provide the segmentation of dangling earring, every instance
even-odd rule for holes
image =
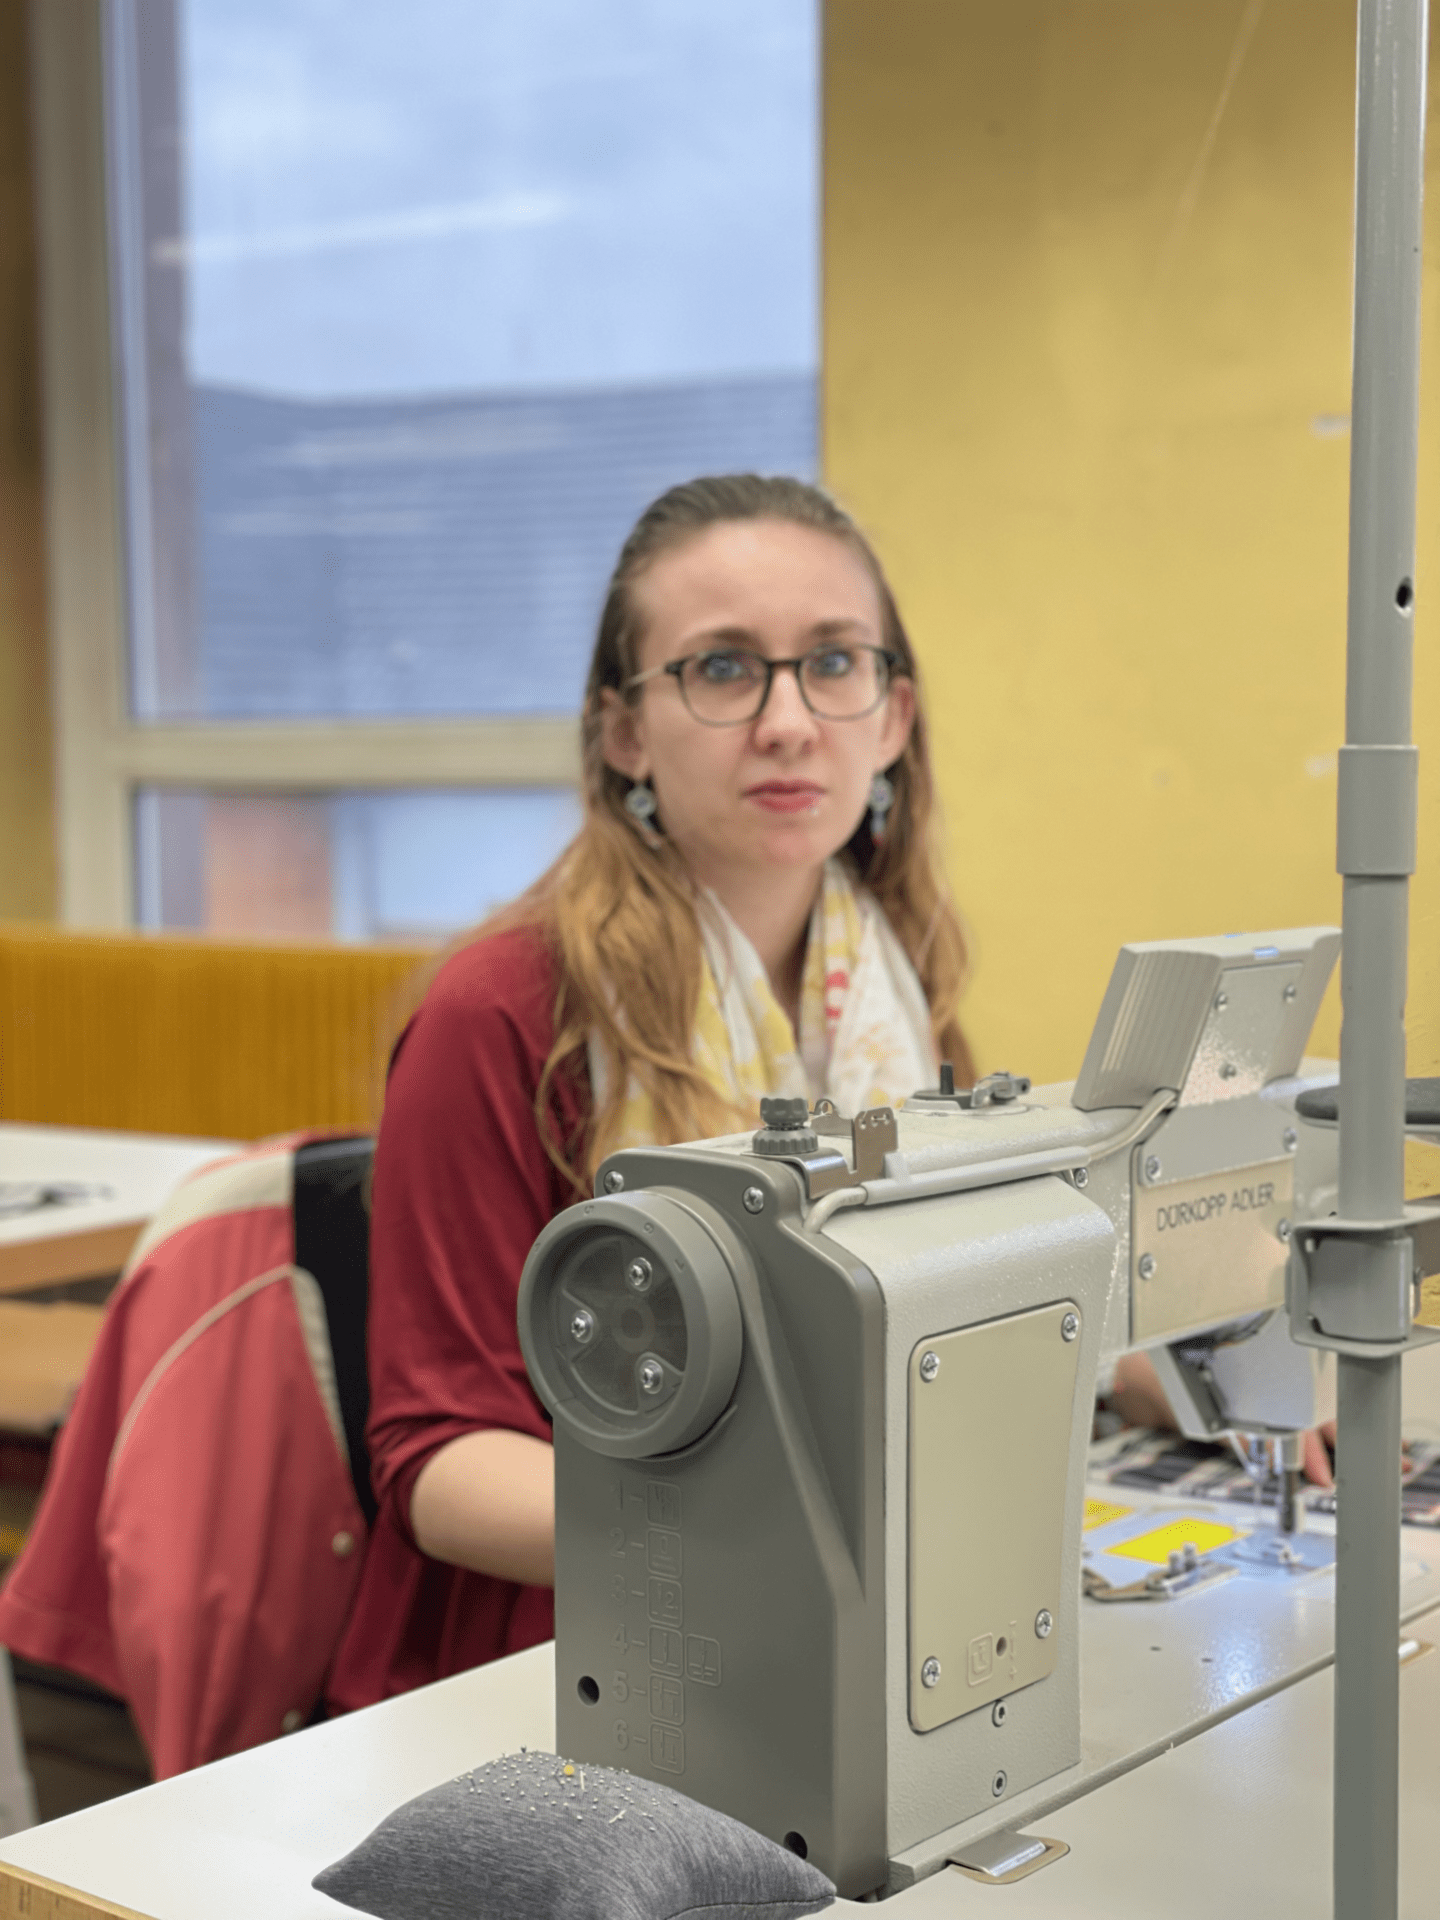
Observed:
[[[659,840],[653,823],[657,808],[656,798],[648,783],[638,780],[630,788],[624,797],[624,807],[645,839],[653,845]]]
[[[877,773],[872,780],[869,794],[870,816],[869,824],[872,841],[878,845],[882,842],[885,836],[887,816],[893,804],[895,796],[893,785],[884,773]]]

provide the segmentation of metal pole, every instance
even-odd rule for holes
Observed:
[[[1393,1221],[1403,1213],[1406,979],[1408,892],[1415,829],[1414,760],[1410,743],[1419,348],[1421,213],[1428,0],[1360,0],[1358,30],[1356,241],[1346,728],[1339,797],[1339,867],[1344,876],[1339,1207],[1342,1220]],[[1400,1352],[1339,1356],[1334,1806],[1334,1912],[1337,1920],[1395,1920],[1398,1898],[1398,1709]],[[1353,1277],[1359,1296],[1379,1302],[1395,1287],[1393,1259],[1365,1247]]]

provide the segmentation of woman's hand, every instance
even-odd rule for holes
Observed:
[[[554,1451],[549,1443],[509,1429],[492,1429],[462,1435],[433,1454],[416,1479],[409,1516],[417,1545],[430,1557],[501,1579],[526,1585],[554,1586]]]
[[[1334,1486],[1333,1455],[1336,1439],[1336,1423],[1332,1418],[1316,1429],[1307,1432],[1304,1438],[1303,1469],[1307,1479],[1320,1487],[1329,1488]]]
[[[1138,1351],[1125,1354],[1117,1362],[1114,1386],[1108,1403],[1128,1424],[1154,1428],[1173,1428],[1177,1423],[1148,1353]],[[1332,1459],[1337,1427],[1333,1419],[1304,1435],[1303,1467],[1307,1480],[1326,1489],[1335,1485]]]
[[[1108,1396],[1108,1404],[1127,1425],[1160,1429],[1175,1428],[1176,1420],[1149,1354],[1140,1350],[1122,1354],[1116,1363],[1113,1387]]]

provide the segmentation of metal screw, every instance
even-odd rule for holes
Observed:
[[[1073,1183],[1077,1189],[1083,1189],[1088,1186],[1089,1176],[1088,1170],[1082,1166],[1073,1171]]]
[[[624,1175],[618,1170],[612,1169],[605,1174],[602,1183],[605,1191],[612,1194],[620,1192],[624,1187]]]
[[[1283,1000],[1287,1003],[1293,1003],[1297,996],[1297,987],[1292,983],[1285,986],[1283,990]]]
[[[997,1728],[1003,1726],[1008,1716],[1008,1709],[1005,1701],[999,1700],[994,1703],[991,1716],[992,1724]]]
[[[653,1359],[647,1359],[639,1366],[637,1376],[642,1391],[649,1395],[654,1395],[660,1392],[665,1384],[664,1371],[659,1362]]]
[[[1158,1156],[1152,1154],[1146,1157],[1143,1169],[1146,1180],[1152,1182],[1158,1180],[1162,1171],[1162,1164]]]
[[[1072,1311],[1064,1315],[1061,1322],[1062,1339],[1068,1342],[1073,1342],[1078,1336],[1080,1329],[1080,1320],[1078,1314]]]
[[[1156,1262],[1153,1255],[1147,1252],[1141,1256],[1138,1265],[1138,1272],[1141,1280],[1149,1280],[1154,1276],[1156,1269]]]
[[[595,1322],[593,1316],[588,1310],[580,1309],[572,1317],[569,1328],[572,1339],[582,1345],[589,1342],[595,1331]]]
[[[1282,1218],[1278,1223],[1276,1228],[1277,1236],[1282,1243],[1288,1243],[1291,1237],[1292,1229],[1291,1224],[1288,1219]]]
[[[1287,1152],[1296,1152],[1298,1145],[1298,1134],[1296,1129],[1287,1127],[1284,1131],[1282,1137],[1283,1146]]]
[[[941,1676],[941,1669],[939,1661],[932,1656],[926,1659],[922,1666],[921,1673],[922,1684],[927,1688],[932,1688],[936,1686]]]
[[[1215,1010],[1222,1011],[1228,1006],[1228,996],[1224,991],[1216,992],[1213,1003]]]
[[[997,1770],[992,1781],[992,1795],[997,1798],[1003,1796],[1008,1784],[1008,1778],[1005,1770]]]
[[[634,1291],[643,1293],[649,1290],[652,1277],[651,1263],[643,1256],[637,1256],[627,1266],[625,1272],[626,1283]]]
[[[940,1357],[933,1350],[929,1350],[923,1355],[919,1365],[920,1378],[927,1384],[934,1381],[940,1369]]]
[[[745,1209],[753,1214],[757,1214],[763,1210],[765,1202],[764,1192],[760,1187],[752,1186],[745,1189],[742,1198]]]
[[[1046,1609],[1041,1609],[1037,1614],[1034,1625],[1036,1636],[1042,1639],[1048,1637],[1052,1630],[1054,1622],[1051,1613]]]

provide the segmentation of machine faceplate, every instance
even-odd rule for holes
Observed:
[[[1071,1426],[1079,1350],[1079,1309],[1068,1300],[923,1340],[910,1357],[909,1714],[916,1732],[928,1732],[1049,1675],[1055,1667],[1062,1614],[1074,1613],[1075,1596],[1063,1589],[1061,1552]]]

